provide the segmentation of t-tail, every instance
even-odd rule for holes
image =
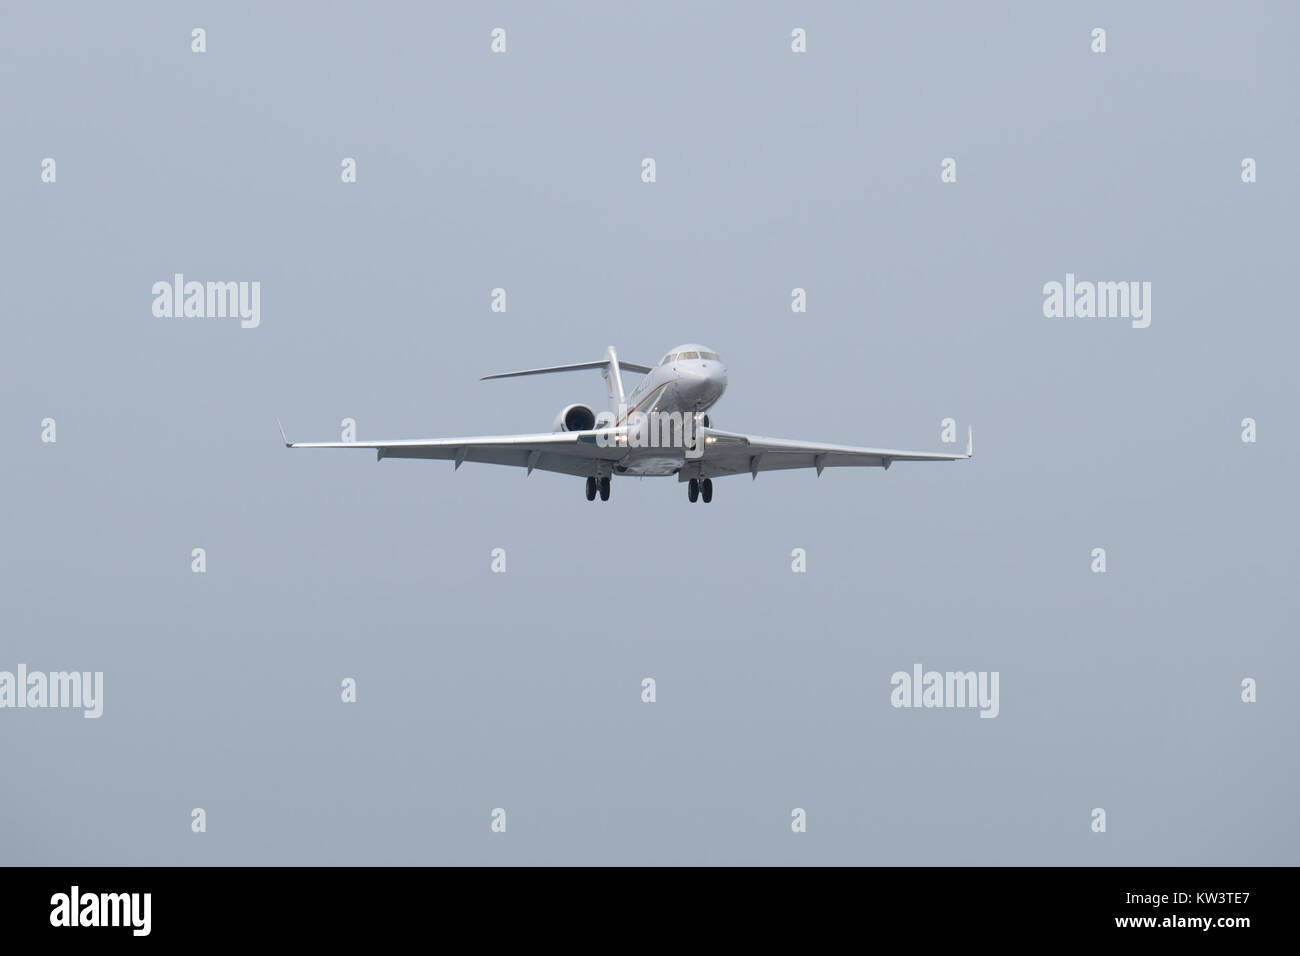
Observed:
[[[619,368],[619,362],[615,348],[611,345],[607,349],[607,357],[605,367],[602,372],[607,386],[609,405],[609,409],[617,415],[624,414],[626,401]]]
[[[620,371],[630,371],[642,373],[650,373],[651,367],[620,360],[614,347],[610,345],[604,359],[597,361],[524,370],[483,376],[482,380],[495,379],[580,370],[600,369],[606,382],[610,407],[610,411],[618,414],[621,406],[625,404],[626,398]]]

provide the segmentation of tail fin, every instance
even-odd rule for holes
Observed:
[[[619,367],[619,363],[616,352],[613,346],[608,346],[606,364],[602,374],[606,382],[608,393],[610,410],[620,415],[626,403]]]

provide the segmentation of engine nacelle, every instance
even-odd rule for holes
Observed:
[[[596,414],[590,407],[580,403],[576,403],[568,406],[561,410],[554,421],[552,430],[556,432],[568,432],[587,431],[593,429],[596,424]]]

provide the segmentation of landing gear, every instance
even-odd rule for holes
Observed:
[[[611,480],[609,476],[601,477],[588,476],[586,480],[585,492],[587,501],[593,501],[598,493],[602,501],[608,501],[610,496],[611,488]]]
[[[588,476],[586,480],[586,485],[585,492],[587,501],[591,501],[595,499],[597,492],[597,482],[596,478]]]
[[[700,491],[700,483],[697,479],[691,478],[688,483],[688,500],[693,503],[697,501]]]
[[[688,498],[690,502],[695,503],[701,497],[705,503],[711,502],[713,495],[713,488],[711,479],[708,478],[698,479],[693,478],[688,480]]]
[[[611,481],[610,477],[606,476],[599,479],[599,493],[601,501],[608,501],[611,493]]]
[[[705,503],[710,503],[713,496],[713,488],[711,479],[705,478],[700,483],[700,495]]]

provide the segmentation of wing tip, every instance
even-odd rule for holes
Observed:
[[[289,448],[293,447],[291,442],[287,438],[281,422],[277,416],[276,423],[279,429],[280,434],[285,447]]]

